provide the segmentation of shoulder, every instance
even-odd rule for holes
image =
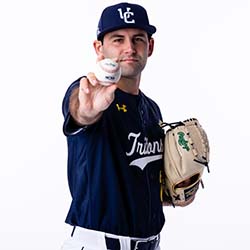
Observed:
[[[140,94],[144,104],[145,105],[150,109],[153,114],[159,117],[161,117],[161,112],[159,107],[157,103],[155,102],[157,101],[155,101],[146,95],[141,91],[140,90]]]

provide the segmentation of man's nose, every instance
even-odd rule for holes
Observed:
[[[126,53],[132,53],[130,54],[135,53],[136,49],[135,51],[135,45],[133,41],[134,40],[127,39],[124,45],[124,48],[126,49],[124,49]]]

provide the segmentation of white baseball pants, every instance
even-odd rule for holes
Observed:
[[[133,238],[108,234],[104,232],[96,231],[83,228],[79,227],[76,227],[73,234],[70,238],[65,241],[61,249],[62,250],[108,250],[106,242],[106,238],[108,237],[109,238],[118,239],[120,244],[120,250],[133,250],[137,249],[137,244],[134,249],[131,249],[131,240],[136,240],[140,242],[146,242],[151,240],[156,237],[156,236],[140,239],[142,238]],[[159,245],[155,250],[160,250],[160,249]],[[115,249],[110,249],[113,250]]]

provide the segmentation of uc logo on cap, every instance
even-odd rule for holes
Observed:
[[[122,8],[119,8],[118,11],[120,15],[120,18],[124,20],[125,23],[135,23],[135,20],[133,19],[130,20],[130,17],[131,19],[133,15],[134,17],[134,14],[131,10],[130,12],[131,8],[129,7],[127,7],[126,10],[126,12],[122,12]]]

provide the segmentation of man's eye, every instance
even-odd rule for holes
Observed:
[[[123,41],[122,40],[121,38],[116,38],[118,39],[114,39],[113,42],[119,43]]]
[[[140,37],[136,37],[135,40],[137,42],[143,42],[144,40],[144,38]]]

